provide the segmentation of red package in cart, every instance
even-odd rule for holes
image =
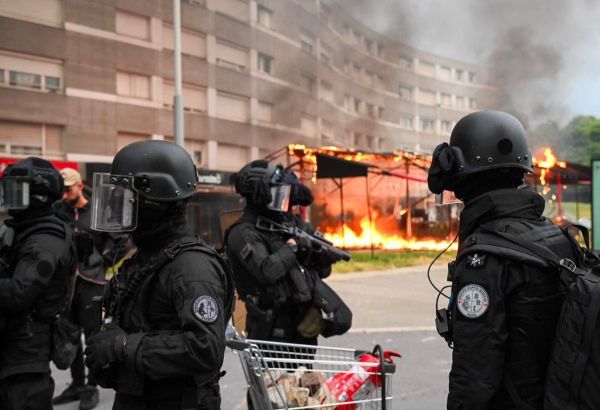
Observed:
[[[354,365],[347,371],[337,374],[325,382],[333,397],[335,397],[339,403],[345,403],[368,398],[372,391],[382,386],[382,380],[380,374],[381,369],[380,362],[380,358],[373,353],[363,353],[358,358],[358,363],[370,363],[377,364],[373,366]],[[385,351],[383,356],[386,363],[393,363],[393,357],[402,357],[397,352]],[[356,404],[339,405],[336,410],[354,410],[357,408]]]

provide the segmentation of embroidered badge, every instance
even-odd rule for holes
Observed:
[[[471,256],[470,254],[467,258],[467,261],[468,265],[472,268],[479,268],[484,266],[486,257],[485,255],[480,255],[476,253]]]
[[[219,311],[218,306],[214,298],[207,295],[198,297],[193,304],[193,312],[196,317],[201,321],[208,323],[212,323],[216,321],[218,317]]]
[[[458,294],[457,303],[458,309],[462,315],[468,318],[473,319],[481,317],[487,310],[489,306],[489,297],[487,291],[482,286],[475,284],[470,284],[463,287]]]
[[[241,253],[242,258],[245,260],[251,255],[253,250],[251,245],[249,243],[245,243],[245,244],[241,250],[240,255]]]

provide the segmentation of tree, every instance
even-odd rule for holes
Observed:
[[[589,165],[592,158],[600,158],[600,119],[593,116],[577,116],[566,125],[562,131],[561,145],[564,150],[562,153],[567,161],[578,163],[585,165]]]

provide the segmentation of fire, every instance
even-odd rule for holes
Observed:
[[[555,166],[558,166],[566,169],[567,165],[566,161],[557,161],[557,158],[550,147],[543,147],[543,153],[544,159],[539,159],[534,156],[533,158],[533,162],[537,167],[545,169],[549,169]]]
[[[555,166],[566,169],[567,165],[566,161],[558,161],[556,156],[550,147],[543,147],[542,150],[544,158],[543,159],[539,159],[534,156],[533,158],[533,162],[540,170],[540,182],[544,187],[546,184],[546,180],[545,178],[549,169],[553,168]]]
[[[376,228],[374,223],[370,225],[368,217],[364,217],[360,222],[361,232],[359,235],[347,225],[344,225],[343,235],[340,228],[334,232],[325,232],[324,237],[331,242],[337,247],[342,247],[356,249],[367,249],[371,247],[371,241],[376,249],[398,250],[445,250],[448,246],[450,242],[438,241],[431,239],[406,239],[399,235],[395,234],[385,234],[381,232]],[[458,245],[454,244],[452,248],[456,249]]]

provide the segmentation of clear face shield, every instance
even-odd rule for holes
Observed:
[[[291,185],[287,184],[282,184],[270,188],[272,200],[267,206],[269,209],[281,212],[287,212],[289,208],[289,202],[291,190]]]
[[[3,211],[25,209],[29,207],[30,203],[30,182],[18,177],[3,177],[0,181],[0,210]]]
[[[137,225],[138,193],[133,187],[134,178],[131,176],[122,176],[105,173],[95,173],[93,178],[92,211],[91,228],[99,231],[114,232],[133,231]]]

